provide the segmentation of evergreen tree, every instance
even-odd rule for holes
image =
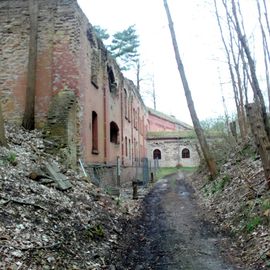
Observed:
[[[133,25],[122,31],[118,32],[116,32],[113,36],[112,43],[108,46],[108,50],[111,52],[112,56],[116,58],[122,70],[128,70],[130,69],[132,65],[136,64],[138,61],[139,56],[138,49],[140,44],[139,39],[139,38],[136,32],[135,25]]]
[[[99,26],[100,25],[97,25],[93,26],[93,27],[96,34],[103,42],[109,39],[110,37],[110,36],[107,31],[107,29],[105,29]]]

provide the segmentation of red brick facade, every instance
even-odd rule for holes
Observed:
[[[169,116],[155,110],[149,108],[148,111],[148,117],[149,131],[153,132],[166,131],[188,130],[191,130],[192,128],[191,126],[178,120],[173,116]]]
[[[38,38],[38,51],[36,77],[36,104],[35,111],[37,128],[46,124],[52,98],[65,90],[74,92],[76,97],[76,112],[78,155],[82,157],[86,162],[111,164],[116,162],[117,157],[121,158],[123,164],[129,166],[146,155],[146,127],[147,111],[133,83],[124,78],[114,60],[110,57],[100,41],[94,35],[92,27],[80,9],[75,0],[53,0],[43,1],[39,0]],[[0,30],[1,36],[1,69],[0,80],[1,100],[3,104],[4,117],[8,121],[21,122],[24,109],[26,88],[29,34],[29,14],[28,1],[23,0],[17,1],[6,0],[1,2],[0,18],[1,22]],[[118,128],[116,141],[111,140],[111,124]],[[92,126],[93,122],[92,116],[95,115],[94,130]]]
[[[58,146],[57,151],[63,154],[71,160],[83,159],[85,163],[114,165],[119,157],[122,165],[128,167],[137,165],[141,159],[147,156],[146,136],[149,129],[158,130],[157,126],[163,125],[166,130],[178,129],[176,124],[149,113],[133,83],[123,77],[114,59],[108,54],[101,41],[97,39],[90,24],[75,0],[37,0],[39,8],[38,21],[36,89],[35,121],[36,127],[45,127],[46,135],[57,142]],[[5,120],[14,122],[21,123],[24,111],[28,69],[29,37],[29,0],[2,0],[0,4],[0,96]]]

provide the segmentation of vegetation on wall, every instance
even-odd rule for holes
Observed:
[[[113,57],[116,59],[122,70],[128,70],[135,66],[139,63],[139,54],[138,50],[140,45],[139,37],[136,31],[135,25],[131,25],[126,29],[114,33],[111,37],[108,33],[107,29],[105,29],[100,26],[94,26],[94,29],[98,37],[100,38],[107,44],[106,47]]]

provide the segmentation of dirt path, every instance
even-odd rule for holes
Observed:
[[[125,235],[115,254],[112,254],[111,263],[111,269],[126,269],[139,270],[152,269],[187,270],[191,269],[198,270],[221,270],[246,269],[228,263],[228,254],[221,247],[227,242],[227,238],[217,233],[212,226],[203,215],[203,210],[198,206],[193,188],[187,181],[184,174],[178,173],[158,182],[150,193],[144,198],[144,209],[142,217],[134,224],[128,224]]]

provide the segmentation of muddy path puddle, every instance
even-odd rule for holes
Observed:
[[[230,239],[218,232],[208,220],[204,211],[197,202],[195,191],[186,179],[185,174],[179,173],[167,177],[157,182],[148,195],[144,198],[143,205],[143,210],[141,218],[133,223],[127,224],[126,231],[122,238],[121,244],[112,255],[111,262],[111,269],[123,269],[142,270],[146,269],[169,270],[221,270],[248,269],[232,263],[232,258],[228,251]]]

